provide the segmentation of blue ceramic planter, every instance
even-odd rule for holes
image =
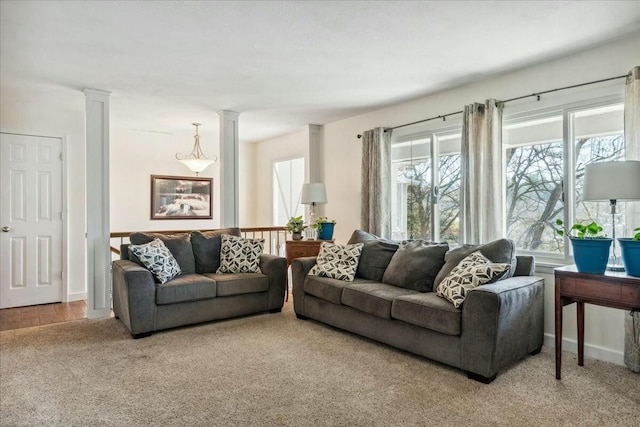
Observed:
[[[335,224],[331,223],[321,223],[321,228],[318,235],[318,239],[321,240],[331,240],[333,236]]]
[[[609,258],[610,248],[613,239],[609,238],[587,239],[571,238],[574,260],[578,271],[582,273],[593,274],[604,274],[607,264]]]
[[[622,257],[624,266],[626,271],[628,275],[640,277],[640,240],[635,241],[630,238],[619,238],[618,240],[620,244]]]

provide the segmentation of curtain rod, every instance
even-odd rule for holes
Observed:
[[[589,82],[572,85],[558,88],[516,97],[501,101],[498,103],[505,104],[514,101],[524,99],[530,97],[536,97],[538,102],[540,100],[540,96],[546,94],[559,91],[595,84],[629,77],[630,73],[624,75],[598,80]],[[450,113],[408,123],[389,128],[385,128],[384,132],[392,131],[392,130],[409,126],[438,119],[445,121],[447,117],[463,113],[465,111],[462,110]],[[362,134],[357,134],[358,139],[362,138]]]

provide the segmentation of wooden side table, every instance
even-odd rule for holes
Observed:
[[[287,269],[291,264],[294,258],[309,257],[318,256],[322,242],[334,242],[334,240],[327,241],[325,240],[286,240],[285,244],[287,264]],[[289,291],[289,287],[287,283],[285,301],[288,301]]]
[[[287,266],[291,265],[293,259],[301,257],[307,257],[318,256],[322,242],[333,242],[333,240],[329,241],[321,240],[287,240],[285,244],[286,246],[286,250]]]
[[[555,269],[555,345],[556,379],[561,379],[561,362],[562,340],[563,307],[575,302],[577,306],[577,320],[578,362],[579,366],[584,366],[584,303],[626,310],[640,309],[640,278],[627,275],[625,272],[607,272],[601,275],[579,273],[574,265]]]

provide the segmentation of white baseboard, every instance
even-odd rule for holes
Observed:
[[[601,347],[585,343],[584,348],[584,356],[624,366],[624,352]],[[577,354],[577,341],[572,339],[563,338],[562,343],[562,347],[563,351],[568,351]],[[555,349],[555,336],[551,334],[545,333],[544,338],[544,345]]]
[[[70,302],[82,300],[86,300],[87,298],[87,292],[78,292],[76,293],[72,293],[68,294],[65,302]]]

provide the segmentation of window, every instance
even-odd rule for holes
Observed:
[[[280,162],[273,162],[273,225],[277,226],[281,226],[287,223],[291,217],[295,216],[304,215],[304,206],[300,204],[300,196],[305,174],[304,169],[304,157]]]
[[[623,103],[611,103],[602,105],[560,108],[545,115],[522,116],[503,125],[503,146],[505,158],[505,174],[506,204],[505,209],[506,235],[515,241],[517,248],[538,253],[543,257],[556,258],[569,256],[562,237],[556,233],[556,220],[561,219],[567,224],[595,221],[604,226],[606,234],[611,235],[611,219],[608,202],[586,202],[581,199],[585,166],[590,163],[625,159],[625,146],[623,128]],[[625,226],[624,204],[618,208],[617,230]]]
[[[554,228],[556,219],[565,219],[562,200],[563,188],[563,130],[561,114],[554,114],[547,117],[521,121],[503,127],[503,147],[505,151],[506,185],[505,212],[506,236],[514,241],[518,248],[534,251],[542,251],[560,253],[564,252],[564,239],[557,235]]]
[[[430,133],[394,141],[392,145],[392,238],[397,240],[410,239],[422,239],[455,243],[459,242],[460,203],[460,128],[453,130]]]

